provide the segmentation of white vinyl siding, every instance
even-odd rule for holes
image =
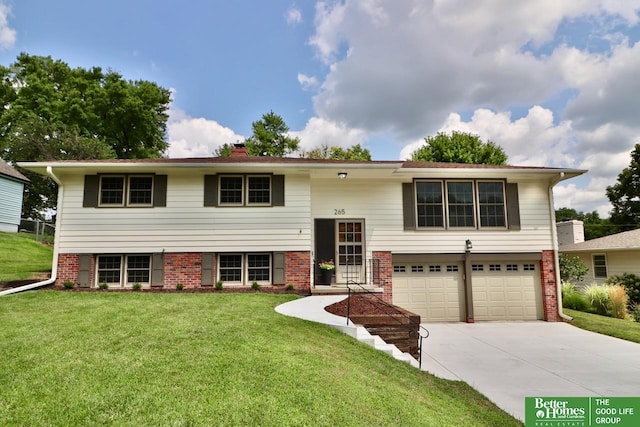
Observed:
[[[595,276],[592,260],[594,255],[600,255],[604,254],[606,257],[606,265],[608,277],[630,273],[640,276],[640,263],[636,260],[640,259],[640,250],[614,250],[606,252],[600,251],[590,252],[564,252],[564,254],[571,257],[578,256],[589,269],[589,271],[582,282],[578,283],[580,285],[587,285],[593,282],[602,283],[607,279],[603,277],[601,278]]]
[[[311,226],[309,178],[303,175],[287,175],[285,181],[285,194],[286,206],[272,206],[267,210],[262,207],[241,206],[218,209],[205,208],[203,204],[204,196],[203,177],[208,171],[196,175],[191,171],[169,171],[167,182],[166,208],[158,209],[127,207],[89,210],[82,207],[84,176],[63,176],[65,188],[63,210],[59,216],[60,224],[60,253],[124,253],[181,252],[245,252],[309,251]]]

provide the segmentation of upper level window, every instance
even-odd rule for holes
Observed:
[[[506,224],[504,186],[503,182],[478,182],[477,186],[478,192],[479,218],[481,227],[504,227]]]
[[[271,176],[220,176],[219,183],[219,205],[271,205]]]
[[[602,254],[603,255],[593,255],[593,270],[595,278],[607,278],[607,269],[606,256]]]
[[[115,176],[105,175],[100,177],[100,187],[99,206],[125,206],[125,201],[127,206],[152,206],[153,198],[153,176],[140,176],[136,175],[126,176]]]
[[[427,180],[417,180],[415,184],[415,204],[416,214],[415,219],[418,227],[431,228],[458,228],[507,227],[506,208],[505,185],[503,181],[471,181],[445,180],[441,181]]]
[[[447,182],[447,200],[449,227],[475,227],[474,209],[473,182]]]

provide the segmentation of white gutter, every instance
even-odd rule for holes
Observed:
[[[555,212],[553,194],[553,187],[559,182],[563,180],[565,176],[565,172],[560,172],[558,178],[552,179],[549,187],[550,217],[552,228],[552,241],[554,256],[557,299],[557,309],[560,317],[565,320],[573,320],[573,318],[563,313],[562,300],[561,285],[559,261],[559,255],[557,233]]]
[[[58,200],[56,214],[56,223],[53,258],[51,278],[46,280],[18,287],[10,289],[0,292],[0,296],[12,294],[37,288],[55,283],[57,276],[58,253],[59,245],[59,241],[58,237],[61,211],[61,206],[64,192],[64,188],[61,182],[55,174],[54,174],[51,166],[47,166],[46,171],[48,176],[52,178],[59,186],[58,195]]]

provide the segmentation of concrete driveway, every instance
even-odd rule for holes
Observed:
[[[464,381],[482,393],[504,410],[524,421],[524,397],[587,397],[598,396],[613,397],[640,396],[640,344],[630,342],[582,330],[565,323],[540,322],[493,322],[469,324],[457,323],[423,324],[430,332],[430,337],[424,341],[422,369],[444,378]]]

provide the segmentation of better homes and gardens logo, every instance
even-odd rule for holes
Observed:
[[[583,427],[600,426],[635,427],[640,426],[640,397],[618,397],[614,398],[598,397],[526,397],[525,402],[525,427]]]

